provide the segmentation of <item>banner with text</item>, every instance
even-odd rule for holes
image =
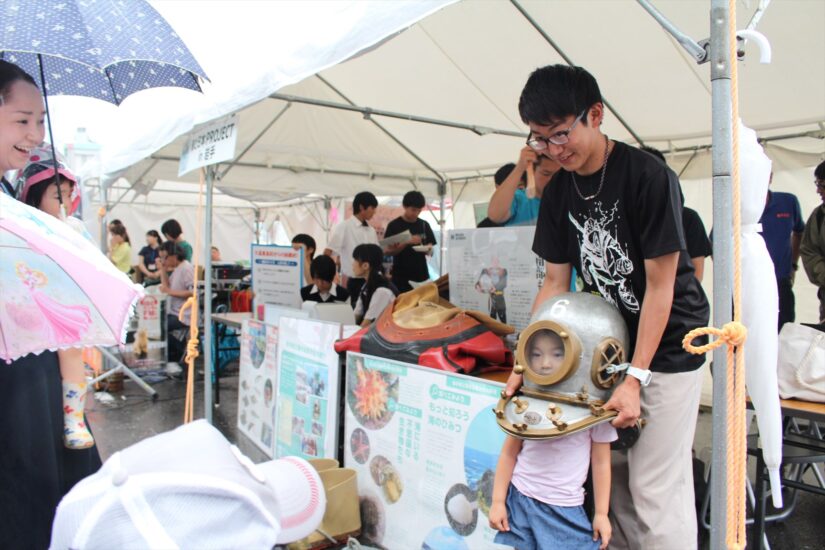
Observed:
[[[465,549],[504,548],[492,542],[496,532],[487,525],[495,470],[504,437],[491,412],[504,385],[479,379],[355,353],[348,353],[346,365],[344,464],[357,471],[363,526],[360,540],[363,544],[396,548],[438,548]]]
[[[544,262],[531,251],[535,227],[530,226],[451,230],[449,234],[447,260],[447,270],[449,277],[450,301],[460,307],[489,313],[492,317],[513,326],[518,330],[523,330],[529,323],[532,304],[543,282],[545,274]]]
[[[234,159],[237,136],[238,114],[233,114],[210,123],[204,126],[191,131],[182,151],[179,163],[178,177],[194,169],[221,162]]]
[[[237,427],[270,457],[273,457],[273,446],[275,425],[275,401],[274,397],[278,382],[277,356],[279,337],[279,331],[277,327],[253,320],[247,320],[243,322],[241,334],[241,353],[240,358]]]
[[[276,399],[277,403],[277,431],[275,449],[275,458],[293,455],[309,458],[322,457],[336,458],[338,443],[340,385],[339,376],[339,357],[333,347],[334,341],[341,337],[341,324],[281,316],[279,322],[278,372],[279,376]]]
[[[262,245],[252,244],[251,249],[251,266],[253,298],[253,311],[257,319],[263,319],[263,304],[267,303],[300,309],[302,305],[300,290],[303,284],[303,250],[295,250],[290,246]]]

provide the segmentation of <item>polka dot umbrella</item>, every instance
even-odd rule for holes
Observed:
[[[71,95],[93,97],[119,105],[128,96],[141,90],[157,87],[179,87],[201,91],[200,81],[209,79],[181,39],[157,11],[144,0],[0,0],[0,58],[16,64],[39,81],[48,108],[48,96]],[[50,123],[49,136],[53,143]]]

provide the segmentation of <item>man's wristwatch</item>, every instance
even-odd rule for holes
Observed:
[[[632,376],[639,380],[641,386],[645,387],[649,385],[652,379],[652,374],[650,370],[646,369],[642,369],[632,366],[628,366],[626,370],[627,375]]]

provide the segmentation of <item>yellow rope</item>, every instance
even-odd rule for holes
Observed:
[[[190,327],[190,335],[187,345],[185,360],[187,364],[187,382],[185,399],[184,424],[194,421],[194,362],[199,355],[198,348],[199,342],[198,338],[199,332],[198,328],[199,318],[198,292],[200,257],[202,247],[201,238],[201,230],[203,219],[203,203],[204,173],[202,168],[199,175],[200,180],[196,225],[197,229],[193,254],[193,268],[194,272],[192,296],[188,298],[182,306],[179,313],[179,319],[183,321],[185,311],[191,310]]]
[[[727,479],[726,508],[726,545],[728,549],[741,550],[746,546],[745,520],[746,502],[745,488],[747,452],[745,419],[746,399],[744,353],[743,347],[748,331],[741,323],[741,222],[740,203],[741,199],[739,149],[738,81],[736,25],[736,9],[735,0],[729,0],[729,24],[732,118],[731,122],[732,150],[732,165],[731,170],[734,258],[733,321],[725,325],[722,330],[710,327],[696,329],[687,334],[683,341],[683,348],[692,353],[701,354],[727,343],[726,386],[726,402],[727,452],[726,463]],[[707,345],[697,347],[690,343],[701,335],[714,335],[718,338]]]

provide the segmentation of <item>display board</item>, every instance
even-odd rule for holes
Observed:
[[[294,250],[291,246],[263,245],[252,244],[251,251],[252,290],[254,294],[253,303],[253,311],[257,319],[263,319],[263,304],[267,303],[300,309],[301,303],[300,290],[303,284],[303,249]]]
[[[341,324],[322,321],[281,316],[279,322],[278,372],[279,376],[276,395],[277,407],[277,430],[275,448],[275,458],[294,455],[307,458],[322,457],[335,458],[337,453],[339,420],[338,416],[340,397],[339,357],[333,346],[334,342],[341,337]]]
[[[275,413],[276,409],[274,397],[278,381],[277,359],[278,355],[279,330],[276,326],[270,325],[254,320],[245,320],[241,330],[241,349],[239,371],[238,417],[237,428],[248,437],[269,457],[273,457],[274,447]]]
[[[162,314],[164,311],[163,304],[167,296],[153,289],[160,287],[148,287],[145,296],[137,302],[136,311],[138,322],[138,330],[145,330],[149,339],[157,340],[162,338],[162,327],[161,323],[165,321]]]
[[[491,411],[504,385],[483,380],[356,353],[348,353],[346,363],[344,464],[357,471],[363,525],[360,540],[363,544],[403,549],[437,548],[464,549],[505,548],[492,542],[496,533],[488,524],[488,513],[491,503],[495,468],[504,439]]]
[[[520,330],[528,326],[533,302],[543,282],[545,274],[545,263],[532,252],[532,246],[535,227],[531,226],[452,230],[449,233],[447,263],[449,278],[450,301],[459,307],[481,311]]]

